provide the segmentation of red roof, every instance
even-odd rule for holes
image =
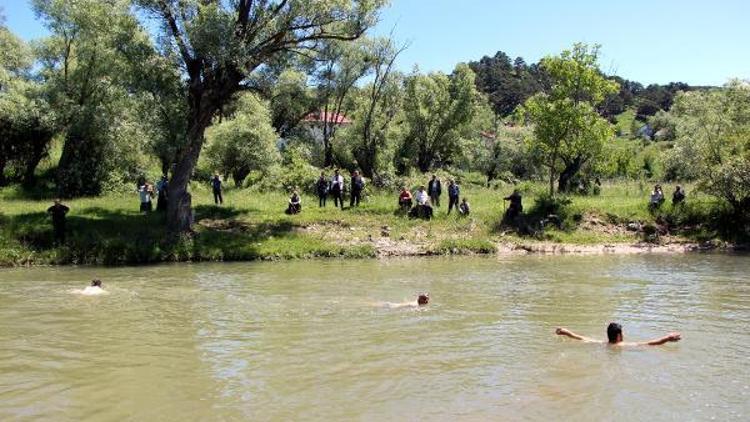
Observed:
[[[331,122],[337,124],[350,124],[351,120],[346,117],[345,115],[336,113],[314,112],[305,116],[303,120],[307,122]]]

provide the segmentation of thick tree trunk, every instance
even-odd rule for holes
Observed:
[[[550,166],[549,183],[549,193],[550,197],[554,197],[554,183],[555,177],[554,166]]]
[[[98,195],[101,190],[101,182],[103,178],[103,161],[102,157],[103,143],[95,129],[89,128],[84,126],[71,128],[67,134],[58,166],[57,175],[57,185],[59,196],[66,198],[89,195]]]
[[[421,172],[424,173],[428,172],[430,170],[434,158],[432,153],[426,148],[420,148],[417,159],[417,165]]]
[[[558,191],[563,192],[569,192],[570,188],[570,180],[578,173],[582,166],[583,161],[580,157],[576,157],[573,161],[567,164],[564,170],[560,173],[558,181]]]
[[[39,138],[34,144],[31,157],[26,161],[22,181],[23,186],[28,187],[26,188],[33,186],[36,180],[35,177],[35,172],[39,164],[46,154],[46,149],[50,139],[44,139],[42,143]]]
[[[4,173],[7,161],[4,156],[0,155],[0,186],[5,186],[7,183],[7,181]]]
[[[167,230],[170,243],[177,241],[181,235],[189,234],[192,229],[193,217],[191,196],[187,189],[192,174],[198,160],[203,143],[205,130],[209,126],[213,112],[209,108],[201,107],[190,113],[191,118],[187,135],[187,144],[176,164],[169,186],[169,191],[167,211]]]
[[[325,138],[324,141],[324,167],[331,167],[333,164],[333,151],[330,139]]]

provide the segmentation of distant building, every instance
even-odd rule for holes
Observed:
[[[323,130],[325,125],[329,124],[340,127],[349,125],[353,122],[343,114],[320,111],[321,112],[316,112],[310,113],[303,118],[300,126],[306,129],[309,136],[316,141],[322,143],[323,141]]]

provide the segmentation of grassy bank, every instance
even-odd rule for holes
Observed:
[[[175,261],[215,261],[325,257],[371,257],[383,255],[494,253],[499,244],[523,244],[545,242],[585,245],[639,242],[647,237],[652,242],[703,241],[722,237],[715,227],[720,227],[721,204],[711,198],[689,191],[688,201],[682,209],[673,211],[667,202],[659,212],[652,214],[646,208],[649,186],[637,183],[604,184],[600,196],[574,196],[564,211],[562,229],[547,228],[530,236],[519,236],[510,228],[499,225],[504,209],[502,197],[510,192],[511,186],[494,189],[464,186],[463,193],[472,205],[472,216],[465,218],[446,214],[447,196],[432,221],[411,220],[394,212],[397,193],[380,192],[369,196],[360,207],[351,209],[319,208],[315,197],[303,196],[303,213],[290,217],[283,213],[287,197],[280,193],[260,193],[250,190],[226,190],[224,207],[213,206],[210,191],[198,186],[193,189],[196,226],[196,237],[174,247],[167,247],[163,240],[163,216],[157,213],[145,216],[138,212],[137,194],[113,194],[101,197],[77,199],[65,203],[72,207],[68,219],[68,241],[64,247],[53,246],[50,220],[45,211],[50,204],[48,199],[29,198],[28,194],[15,188],[0,190],[0,266],[43,264],[101,264],[110,265]],[[544,185],[522,184],[526,211],[533,213],[535,199],[544,192]],[[629,231],[626,226],[633,221],[647,227],[671,226],[669,233],[659,235],[658,230]],[[665,192],[672,193],[672,187],[665,185]]]

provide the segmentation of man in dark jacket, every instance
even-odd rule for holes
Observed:
[[[213,193],[215,204],[219,205],[223,204],[222,189],[222,182],[220,177],[217,172],[212,179],[211,182]]]
[[[432,178],[429,182],[427,191],[430,198],[431,202],[434,206],[439,207],[439,199],[442,192],[441,181],[433,173]]]
[[[455,207],[458,209],[459,204],[459,200],[460,190],[459,185],[452,179],[450,178],[448,188],[449,200],[449,204],[448,213],[449,215],[453,207]]]
[[[362,192],[364,188],[364,180],[361,176],[358,171],[354,171],[351,180],[351,190],[350,207],[359,206],[360,201]]]
[[[685,199],[685,193],[683,189],[678,185],[675,190],[673,194],[672,202],[673,206],[676,206],[683,203]]]
[[[66,229],[66,215],[69,211],[69,208],[61,203],[60,199],[54,199],[54,205],[48,208],[47,212],[51,215],[52,219],[54,238],[54,242],[61,245],[65,243]]]
[[[516,188],[508,197],[502,198],[505,200],[510,201],[510,205],[507,210],[505,214],[505,221],[513,221],[517,216],[521,214],[523,210],[522,203],[522,196]]]

